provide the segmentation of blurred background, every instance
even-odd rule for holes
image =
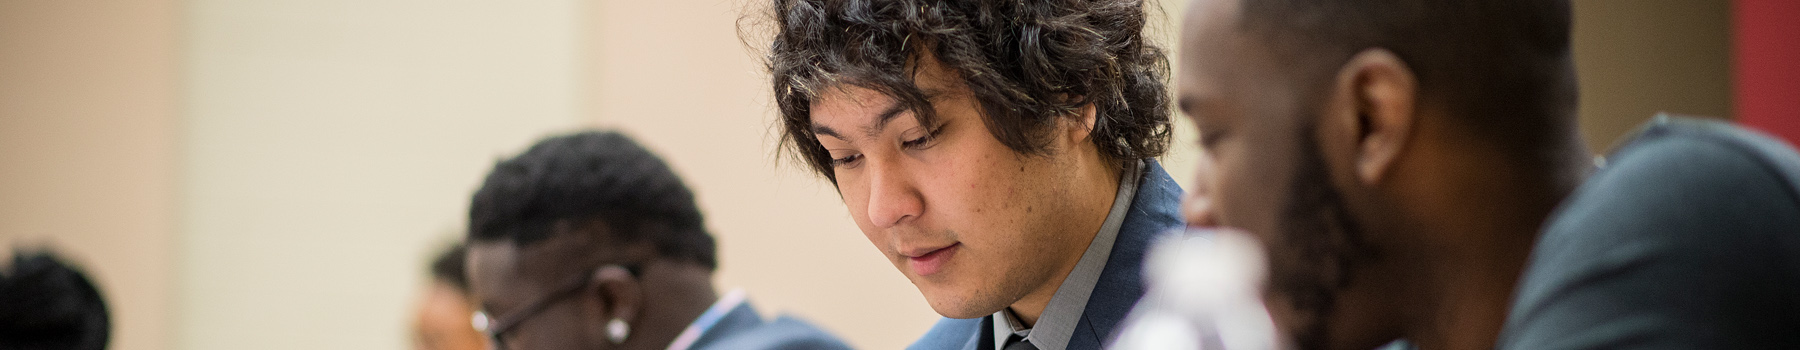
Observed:
[[[765,34],[757,28],[764,2],[744,0],[678,1],[570,0],[510,1],[333,0],[0,0],[0,249],[51,247],[87,269],[111,304],[115,349],[406,349],[409,323],[431,254],[460,237],[470,195],[494,161],[522,150],[538,137],[585,127],[621,128],[663,155],[695,189],[721,246],[720,288],[744,287],[766,313],[791,313],[810,319],[862,348],[897,349],[912,341],[937,318],[913,287],[862,237],[829,185],[775,156],[774,120],[757,51]],[[1777,116],[1796,110],[1796,5],[1788,0],[1575,0],[1575,52],[1581,81],[1583,132],[1596,152],[1659,110],[1734,119],[1790,137],[1800,136],[1800,121]],[[1176,128],[1179,147],[1163,161],[1185,186],[1193,169],[1192,128],[1183,122]],[[1185,1],[1162,0],[1154,33],[1167,44]]]

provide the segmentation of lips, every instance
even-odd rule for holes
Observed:
[[[909,262],[914,273],[921,276],[928,276],[938,273],[943,266],[953,257],[960,247],[960,243],[955,243],[948,246],[927,251],[920,254],[907,254]]]

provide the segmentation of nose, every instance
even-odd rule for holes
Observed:
[[[867,209],[868,218],[873,225],[880,228],[889,228],[900,224],[910,218],[915,218],[922,213],[923,203],[921,196],[908,173],[900,165],[891,162],[870,162],[870,183]]]
[[[1214,189],[1218,180],[1212,161],[1211,155],[1207,153],[1205,149],[1201,149],[1201,156],[1196,168],[1194,184],[1183,200],[1181,214],[1189,227],[1211,227],[1220,225],[1215,198],[1215,193]]]
[[[1191,227],[1208,227],[1219,226],[1218,217],[1211,198],[1205,194],[1197,191],[1190,194],[1184,199],[1181,212],[1187,225]]]

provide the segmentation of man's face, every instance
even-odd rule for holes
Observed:
[[[571,279],[581,275],[575,264],[555,261],[549,257],[566,256],[564,250],[588,246],[567,241],[572,235],[558,235],[522,248],[508,240],[473,242],[468,247],[468,269],[472,294],[479,299],[479,305],[488,316],[494,318],[516,317],[527,304],[551,296]],[[507,349],[589,349],[601,344],[587,338],[590,319],[582,311],[580,294],[574,297],[560,297],[540,311],[527,317],[514,329],[505,334],[503,340]]]
[[[1324,158],[1315,127],[1323,96],[1313,96],[1308,85],[1290,78],[1292,67],[1282,67],[1255,36],[1244,33],[1238,22],[1238,0],[1198,0],[1193,3],[1184,22],[1180,62],[1183,70],[1177,80],[1181,110],[1198,125],[1204,150],[1197,184],[1186,203],[1185,216],[1190,225],[1235,227],[1256,234],[1269,249],[1270,285],[1267,292],[1270,309],[1279,325],[1303,348],[1326,348],[1333,334],[1327,326],[1341,304],[1340,296],[1356,259],[1364,254],[1358,226],[1346,211],[1337,185],[1332,180],[1333,167]]]
[[[1074,166],[1069,165],[1070,150],[1053,148],[1049,156],[1021,155],[993,138],[979,111],[979,104],[959,77],[942,70],[928,59],[921,65],[915,83],[931,97],[937,118],[934,125],[921,125],[912,112],[897,107],[893,99],[871,90],[849,86],[830,90],[815,100],[811,110],[812,124],[821,144],[835,160],[833,169],[839,190],[855,222],[873,244],[917,286],[938,314],[955,318],[972,318],[995,312],[1048,285],[1052,294],[1057,270],[1074,264],[1089,242],[1070,230],[1072,201],[1068,192]]]

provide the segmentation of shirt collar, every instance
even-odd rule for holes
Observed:
[[[684,330],[678,336],[666,349],[671,350],[685,350],[689,348],[707,331],[746,300],[747,294],[742,288],[735,288],[719,299]]]
[[[1002,349],[1007,335],[1024,332],[1026,339],[1039,349],[1050,350],[1062,350],[1066,347],[1107,262],[1120,229],[1133,201],[1143,167],[1143,161],[1131,161],[1121,174],[1115,199],[1103,224],[1074,268],[1061,284],[1034,326],[1026,329],[1007,308],[993,315],[995,349]]]

